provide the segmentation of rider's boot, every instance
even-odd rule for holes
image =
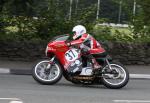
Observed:
[[[93,68],[93,69],[97,69],[101,68],[101,64],[100,66],[95,59],[94,57],[92,60]]]

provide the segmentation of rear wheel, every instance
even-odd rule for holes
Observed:
[[[57,83],[61,78],[62,76],[62,70],[59,64],[56,62],[52,64],[51,64],[50,68],[47,69],[47,67],[50,62],[49,60],[44,60],[39,62],[34,66],[34,67],[32,71],[32,75],[35,80],[41,84],[50,85]]]
[[[111,68],[111,70],[107,64],[102,70],[102,81],[105,86],[112,89],[118,89],[123,87],[128,83],[129,79],[129,73],[128,71],[122,64],[118,63],[110,63]]]

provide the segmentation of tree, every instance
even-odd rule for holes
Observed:
[[[135,25],[134,26],[134,32],[136,35],[134,36],[138,37],[142,37],[150,35],[150,18],[149,20],[150,16],[150,10],[149,12],[150,6],[150,1],[148,0],[136,0],[136,5],[137,3],[135,15],[132,15],[131,24]]]
[[[25,15],[32,16],[33,14],[33,9],[34,1],[32,0],[1,0],[3,1],[1,5],[1,11],[2,11],[10,15],[23,15],[21,16]]]
[[[141,13],[140,16],[141,14],[141,19],[142,19],[145,25],[150,26],[150,18],[149,20],[150,16],[150,0],[137,0],[137,2],[141,9]]]

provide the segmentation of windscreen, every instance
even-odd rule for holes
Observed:
[[[63,35],[55,37],[50,41],[66,41],[69,37],[69,35]]]
[[[65,41],[70,37],[67,35],[63,35],[65,36],[61,36],[55,39],[55,41]]]

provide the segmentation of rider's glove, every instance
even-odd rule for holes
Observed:
[[[67,43],[67,46],[71,46],[71,43]]]

